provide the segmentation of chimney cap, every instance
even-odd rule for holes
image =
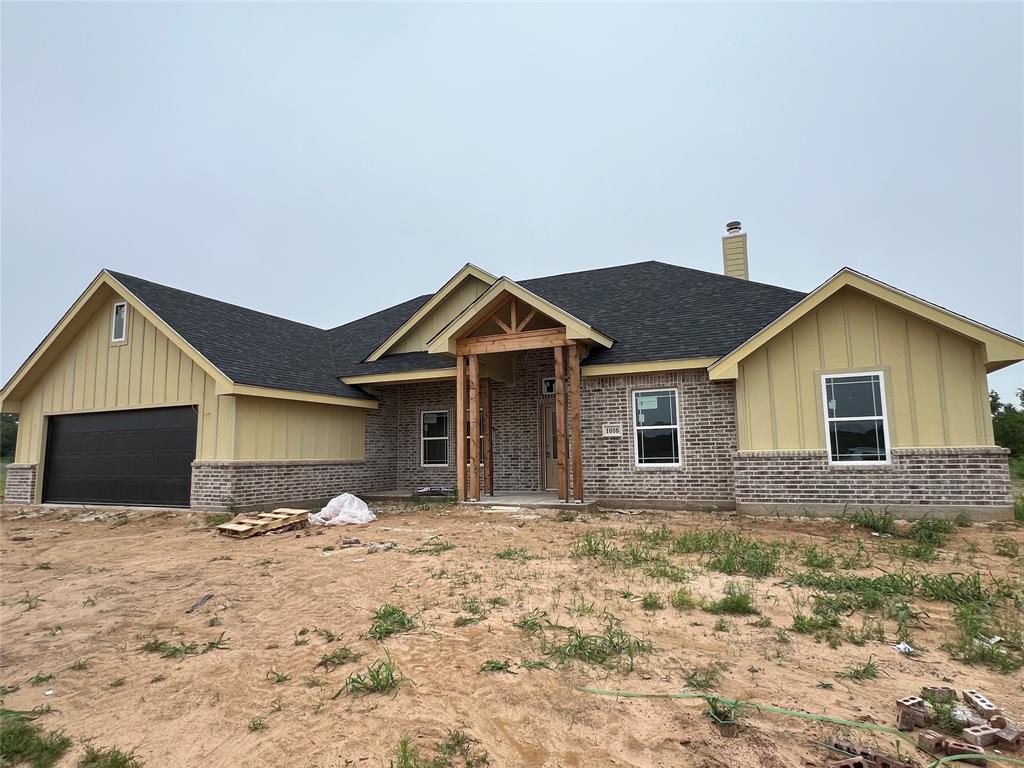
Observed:
[[[726,223],[726,230],[728,234],[736,234],[742,232],[742,226],[740,221],[736,220]]]

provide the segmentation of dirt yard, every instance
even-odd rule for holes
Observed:
[[[947,531],[935,554],[906,536],[878,536],[847,521],[784,521],[691,515],[601,513],[570,520],[549,511],[463,509],[440,505],[375,506],[379,520],[366,527],[292,532],[243,540],[224,539],[207,529],[204,515],[147,511],[3,508],[0,677],[4,709],[53,708],[36,721],[47,731],[63,729],[75,742],[58,765],[74,766],[85,742],[134,750],[146,766],[389,766],[403,737],[430,760],[452,729],[473,738],[471,766],[821,766],[830,753],[818,744],[837,732],[891,748],[893,736],[752,711],[736,738],[722,736],[697,700],[616,698],[581,691],[583,687],[661,694],[708,689],[729,697],[869,723],[895,725],[895,700],[930,684],[977,688],[1024,720],[1024,678],[1020,670],[1020,612],[1024,583],[1024,529],[1010,523]],[[953,610],[957,603],[978,609],[980,628],[1006,638],[967,665],[939,647],[961,636],[966,619]],[[389,656],[404,680],[395,691],[355,696],[343,688],[348,677]],[[377,622],[378,641],[369,635],[376,611],[387,603],[404,610],[414,627]],[[357,658],[330,669],[316,666],[323,656],[346,646]],[[907,637],[918,654],[904,657],[890,645]],[[213,597],[190,614],[185,611],[210,592]],[[978,570],[983,589],[968,577]]]

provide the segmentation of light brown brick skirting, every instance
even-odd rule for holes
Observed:
[[[15,464],[7,465],[6,484],[4,494],[4,502],[34,504],[37,473],[37,464]]]
[[[837,466],[829,464],[825,450],[789,451],[740,451],[735,456],[737,510],[745,514],[838,515],[845,509],[883,509],[902,517],[915,517],[927,514],[949,516],[965,511],[976,519],[1005,519],[1013,517],[1007,450],[999,447],[981,446],[956,448],[898,448],[892,450],[892,462],[888,465],[852,463]]]

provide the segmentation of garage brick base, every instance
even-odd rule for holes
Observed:
[[[6,485],[4,495],[4,501],[14,503],[23,503],[30,504],[34,502],[37,473],[37,464],[11,464],[7,466]]]
[[[194,461],[192,467],[191,505],[193,509],[208,511],[243,511],[285,506],[306,506],[324,502],[343,492],[361,494],[394,489],[394,479],[365,460],[283,460],[279,461]]]
[[[1013,518],[1007,449],[982,446],[959,448],[893,448],[891,464],[830,465],[825,450],[779,451],[741,451],[736,454],[736,509],[743,514],[838,515],[846,508],[887,510],[900,517],[919,517],[926,514],[951,517],[963,511],[976,520]]]

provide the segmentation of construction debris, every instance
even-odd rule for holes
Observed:
[[[292,527],[301,527],[307,523],[309,513],[305,510],[281,508],[268,513],[258,513],[254,515],[244,514],[235,517],[232,521],[219,525],[216,529],[220,534],[234,538],[246,538],[274,531],[286,530]]]
[[[201,597],[198,601],[185,611],[186,614],[190,614],[194,612],[201,607],[214,596],[212,593],[207,593]]]
[[[901,761],[880,750],[863,745],[838,739],[834,736],[828,744],[834,750],[846,753],[851,757],[828,763],[828,768],[915,768],[912,764]]]
[[[921,696],[909,695],[897,700],[897,728],[902,731],[911,731],[916,727],[930,725],[937,720],[933,702],[952,706],[950,714],[953,720],[962,730],[960,739],[952,738],[932,729],[919,732],[917,742],[919,747],[933,754],[977,754],[979,758],[964,758],[972,763],[984,765],[985,746],[997,746],[1001,749],[1014,750],[1024,747],[1024,735],[1021,728],[1007,718],[1002,709],[977,690],[965,689],[962,693],[962,702],[958,701],[955,688],[943,686],[927,686],[921,689]]]

